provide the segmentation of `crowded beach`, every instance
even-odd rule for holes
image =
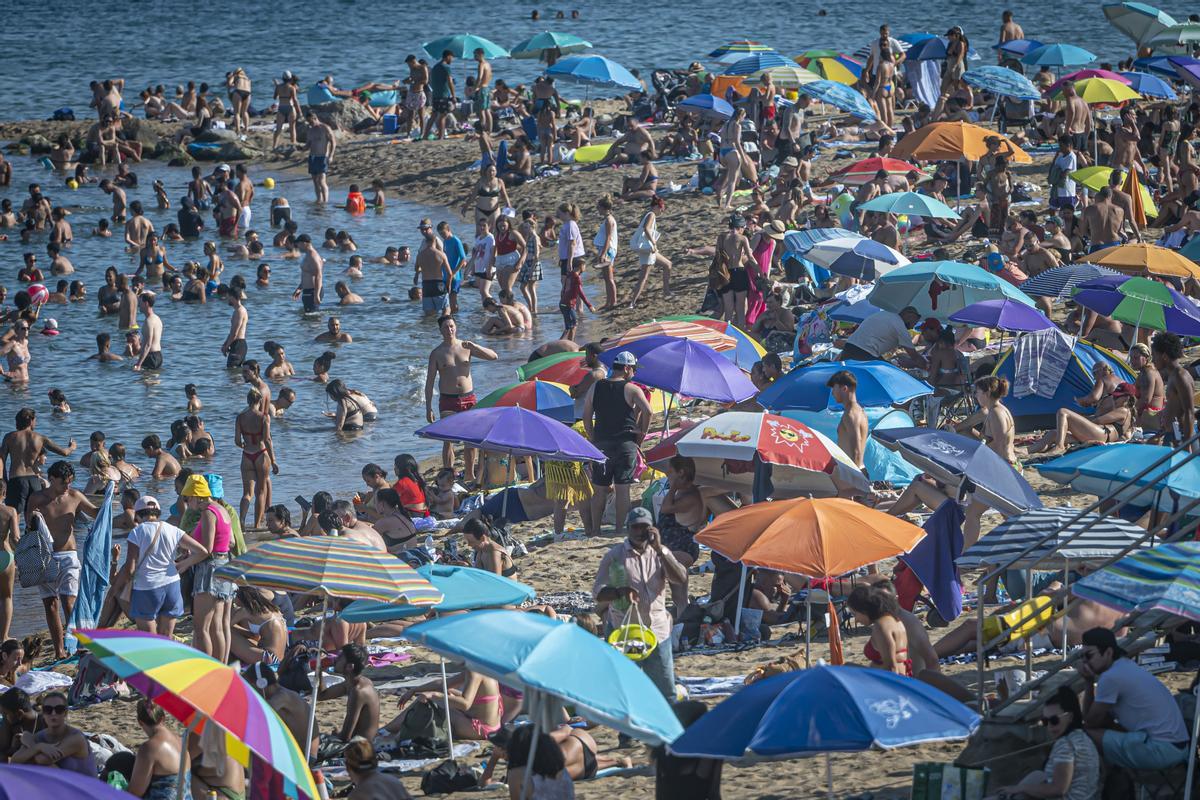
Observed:
[[[991,31],[926,20],[944,34],[914,33],[894,19],[872,39],[791,54],[742,38],[643,78],[575,35],[546,30],[508,48],[475,34],[446,34],[404,59],[403,80],[344,86],[314,65],[282,63],[273,77],[232,66],[222,80],[138,89],[114,75],[91,80],[88,108],[61,108],[49,122],[0,122],[0,246],[13,270],[0,287],[0,374],[6,380],[0,482],[0,797],[386,799],[455,792],[547,800],[653,794],[659,798],[1187,798],[1195,779],[1200,472],[1195,393],[1200,335],[1200,18],[1182,21],[1140,2],[1096,7],[1128,43],[1123,58],[1103,62],[1080,43],[1039,40],[1036,24],[1004,10]],[[404,422],[389,414],[396,400],[354,383],[346,365],[388,347],[386,335],[357,326],[354,308],[395,303],[412,317],[395,333],[421,345]],[[44,377],[56,342],[96,342],[78,369],[140,433],[131,439],[72,426],[72,409],[95,399]],[[288,500],[274,489],[291,464],[354,447],[373,456]],[[168,366],[186,362],[197,378],[168,387],[180,402],[173,420],[144,413]],[[186,324],[211,326],[209,304],[221,310],[220,352],[195,350]],[[277,447],[276,434],[303,419],[306,454]],[[505,80],[511,58],[545,66],[530,83]],[[400,424],[412,445],[397,454],[371,443]],[[437,210],[407,230],[393,222],[415,201]],[[360,251],[353,232],[367,226],[396,244]],[[213,414],[216,392],[235,397],[237,414]],[[280,342],[315,324],[300,354]],[[233,447],[238,468],[219,472],[216,453]],[[381,274],[390,289],[382,299],[363,288]],[[84,241],[112,256],[81,259]]]

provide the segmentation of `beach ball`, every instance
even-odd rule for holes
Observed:
[[[77,181],[73,178],[66,180],[66,185],[69,189],[74,190],[78,189],[78,185]]]
[[[29,285],[27,291],[33,304],[44,304],[49,300],[50,293],[45,285],[37,283]]]
[[[272,189],[275,187],[275,183],[274,178],[268,177],[263,180],[263,187],[267,189]]]

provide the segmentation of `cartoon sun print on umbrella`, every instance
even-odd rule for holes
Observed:
[[[772,442],[777,445],[791,447],[802,453],[815,437],[810,433],[795,427],[784,424],[776,420],[768,420],[767,422]]]

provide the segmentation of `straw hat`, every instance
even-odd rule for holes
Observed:
[[[202,475],[198,474],[192,474],[188,479],[181,494],[185,497],[199,497],[210,498],[212,495],[208,483]]]
[[[775,240],[781,240],[785,237],[787,230],[783,222],[779,220],[772,220],[762,228],[762,233],[768,237]]]

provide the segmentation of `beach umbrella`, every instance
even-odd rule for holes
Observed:
[[[746,77],[747,82],[758,81],[765,75],[769,75],[773,84],[778,88],[787,89],[798,89],[800,86],[817,82],[821,79],[814,73],[795,65],[794,62],[789,61],[784,65],[778,65],[769,67],[753,72]]]
[[[840,110],[867,121],[876,121],[876,115],[864,96],[856,90],[839,82],[828,80],[817,80],[797,87],[799,91],[804,93],[823,103],[829,104]]]
[[[707,57],[710,61],[725,64],[732,64],[750,54],[768,52],[775,52],[773,47],[752,40],[733,40],[710,52]]]
[[[899,43],[901,52],[906,54],[910,50],[914,43],[934,35],[930,33],[909,33],[895,37]],[[871,56],[874,43],[878,40],[874,38],[860,47],[852,53],[852,56],[864,62]]]
[[[642,88],[640,81],[627,69],[618,63],[599,55],[571,55],[559,60],[546,70],[546,74],[560,79],[592,86],[638,90]]]
[[[940,219],[961,219],[960,215],[944,203],[929,195],[909,191],[905,192],[894,192],[878,196],[859,206],[860,210],[901,215],[905,214]]]
[[[1022,283],[1019,288],[1026,294],[1033,297],[1040,296],[1055,298],[1063,298],[1070,297],[1074,289],[1080,284],[1098,277],[1120,275],[1116,271],[1109,268],[1086,263],[1076,263],[1057,266],[1044,271]]]
[[[1200,23],[1189,22],[1175,25],[1160,32],[1149,39],[1145,44],[1157,50],[1172,49],[1186,51],[1200,42]]]
[[[865,238],[861,234],[842,228],[816,228],[793,231],[789,231],[784,238],[785,253],[802,256],[818,243],[832,239],[849,237]]]
[[[131,795],[91,776],[66,769],[35,765],[0,763],[0,800],[31,800],[35,798],[63,798],[77,795],[95,800],[129,800]]]
[[[1167,331],[1184,336],[1200,336],[1200,309],[1191,300],[1163,283],[1143,277],[1107,276],[1081,284],[1075,291],[1072,298],[1077,304],[1103,315],[1134,326],[1136,331],[1143,328],[1159,331]]]
[[[667,336],[650,336],[625,344],[619,344],[601,354],[600,361],[611,367],[616,356],[622,352],[629,352],[638,358],[637,382],[675,394],[718,402],[739,402],[755,395],[757,390],[744,372],[731,361],[710,347],[692,340]]]
[[[1169,84],[1158,76],[1145,72],[1124,72],[1119,73],[1128,80],[1131,87],[1145,97],[1172,100],[1177,99],[1177,94]]]
[[[223,566],[214,573],[217,577],[242,585],[321,596],[323,602],[316,640],[321,642],[330,598],[365,599],[405,603],[427,607],[442,601],[442,595],[408,565],[385,551],[379,551],[366,544],[338,536],[312,536],[277,539],[264,542]],[[310,741],[314,727],[320,674],[314,681],[306,742]]]
[[[1089,105],[1118,105],[1127,101],[1141,99],[1141,95],[1124,83],[1119,81],[1105,78],[1086,78],[1075,83],[1076,93]],[[1063,100],[1065,95],[1061,86],[1047,95],[1054,99]]]
[[[859,324],[868,317],[882,310],[871,304],[868,298],[865,297],[856,301],[839,300],[827,314],[828,318],[835,321]]]
[[[850,185],[861,185],[873,180],[880,170],[885,171],[890,175],[906,175],[911,172],[920,170],[917,166],[904,160],[887,157],[871,157],[856,162],[831,173],[829,178],[834,181]]]
[[[981,301],[967,306],[950,316],[950,321],[970,324],[1010,332],[1028,332],[1049,329],[1057,327],[1040,310],[1007,298]]]
[[[419,437],[443,441],[458,442],[485,450],[507,453],[513,456],[531,456],[553,461],[605,461],[605,456],[587,440],[569,427],[540,413],[518,407],[496,407],[484,409],[476,408],[443,418],[416,431]]]
[[[1173,65],[1178,77],[1191,86],[1193,93],[1200,92],[1200,60],[1188,57],[1180,56],[1172,56],[1167,59]]]
[[[734,108],[730,103],[723,99],[709,94],[702,93],[687,98],[679,103],[677,109],[699,113],[704,116],[721,119],[727,119],[733,116]]]
[[[1158,33],[1177,24],[1174,18],[1155,7],[1139,2],[1122,2],[1104,5],[1102,9],[1109,23],[1130,38],[1139,45],[1154,37]]]
[[[911,263],[908,258],[892,248],[872,240],[847,238],[833,239],[820,243],[808,251],[807,258],[814,263],[825,268],[834,273],[862,280],[872,280],[898,267]]]
[[[976,266],[950,261],[916,262],[899,268],[878,279],[869,297],[871,303],[884,310],[898,312],[906,306],[912,306],[924,317],[931,317],[944,321],[952,314],[971,304],[984,300],[1009,298],[1033,307],[1034,301],[1014,286],[998,276]]]
[[[1049,44],[1029,51],[1021,59],[1022,63],[1029,65],[1062,67],[1067,66],[1076,66],[1088,64],[1096,60],[1096,56],[1083,48],[1067,44]]]
[[[925,471],[953,491],[962,494],[972,490],[976,497],[1002,513],[1012,515],[1044,506],[1041,499],[1021,475],[982,441],[947,431],[915,427],[877,430],[871,434],[885,446],[902,453],[906,460]]]
[[[1169,79],[1174,81],[1178,77],[1173,65],[1167,56],[1150,56],[1148,57],[1141,57],[1134,60],[1133,65],[1136,69],[1143,70]]]
[[[844,362],[822,362],[792,370],[775,381],[761,392],[757,400],[764,408],[779,412],[796,409],[816,411],[832,408],[840,408],[827,384],[830,377],[840,371],[849,371],[858,381],[856,393],[859,404],[865,407],[887,407],[904,404],[915,398],[932,394],[934,388],[887,361],[848,361]]]
[[[1134,485],[1119,492],[1118,499],[1130,502],[1138,508],[1156,506],[1171,514],[1180,498],[1195,499],[1200,496],[1200,465],[1188,460],[1189,454],[1175,452],[1168,446],[1126,442],[1072,451],[1035,467],[1042,476],[1061,484],[1068,484],[1076,491],[1103,497],[1118,491],[1122,485],[1148,470]],[[1151,487],[1154,493],[1138,490]],[[1161,459],[1163,464],[1154,467]]]
[[[1032,157],[1000,133],[969,123],[961,122],[940,122],[926,125],[900,139],[893,149],[892,157],[926,161],[965,159],[971,161],[977,161],[987,153],[985,138],[994,137],[1007,142],[1013,153],[1010,160],[1019,163],[1032,163]]]
[[[477,402],[476,407],[485,408],[504,406],[515,406],[539,412],[553,419],[569,424],[575,421],[574,402],[566,385],[538,379],[533,379],[512,384],[496,389]]]
[[[793,62],[775,51],[771,50],[749,54],[730,65],[722,74],[727,75],[749,75],[771,67],[784,66],[791,66]]]
[[[834,793],[829,758],[830,752],[856,752],[874,749],[888,750],[906,746],[969,738],[981,724],[981,716],[940,690],[915,679],[882,670],[832,666],[819,666],[775,675],[741,689],[698,719],[669,749],[678,756],[703,758],[769,760],[825,754],[829,797]]]
[[[551,354],[522,365],[516,369],[517,376],[523,381],[535,379],[573,386],[585,377],[590,371],[584,364],[584,354],[581,350]]]
[[[513,59],[534,59],[543,58],[547,52],[556,50],[563,55],[569,54],[592,48],[591,43],[577,36],[569,34],[548,31],[544,31],[522,41],[513,47],[510,54]]]
[[[1104,166],[1090,166],[1072,172],[1070,177],[1088,188],[1098,191],[1109,185],[1109,180],[1114,168]],[[1151,194],[1147,188],[1139,182],[1138,193],[1141,198],[1144,213],[1152,217],[1157,216],[1158,210]]]
[[[1039,48],[1044,45],[1041,41],[1032,39],[1017,39],[993,45],[993,49],[1005,54],[1018,57],[1023,56],[1031,50]]]
[[[1067,81],[1079,82],[1093,78],[1100,78],[1112,80],[1130,87],[1132,81],[1123,75],[1106,69],[1096,68],[1086,68],[1072,72],[1057,79],[1046,90],[1046,95],[1055,92]]]
[[[971,568],[987,565],[1009,564],[1012,569],[1048,569],[1044,562],[1056,558],[1093,563],[1111,558],[1136,543],[1146,535],[1145,529],[1116,517],[1094,513],[1080,515],[1078,510],[1069,506],[1034,509],[1004,520],[956,560],[959,566]],[[1037,547],[1016,561],[1011,561],[1036,542]]]
[[[1193,236],[1178,252],[1184,257],[1196,262],[1200,264],[1200,236]]]
[[[1200,278],[1200,266],[1173,250],[1152,244],[1142,243],[1128,243],[1107,248],[1088,255],[1088,261],[1094,264],[1109,267],[1125,274],[1185,278]]]
[[[298,800],[316,800],[318,793],[304,752],[269,703],[231,667],[184,644],[149,632],[103,629],[74,631],[83,646],[109,670],[184,725],[185,745],[187,735],[202,734],[209,723],[225,732],[227,753],[245,767],[267,766],[280,774],[284,796]],[[4,796],[7,780],[0,771],[0,797]],[[29,797],[46,797],[46,784]],[[184,779],[182,763],[179,778],[181,795]],[[58,773],[63,771],[40,769],[44,773]]]
[[[761,359],[766,353],[766,349],[749,334],[729,322],[700,315],[672,315],[663,318],[663,321],[687,322],[709,328],[734,339],[737,345],[731,350],[718,351],[730,359],[742,369],[749,371],[755,362]]]
[[[907,486],[921,471],[906,462],[898,454],[888,450],[876,441],[868,437],[864,450],[863,467],[870,481],[885,481],[895,486]],[[792,409],[781,411],[779,415],[801,423],[835,441],[838,427],[844,412],[828,409],[816,411]],[[877,427],[910,427],[916,425],[911,416],[903,410],[891,408],[865,407],[864,411],[867,417],[869,429]]]
[[[948,58],[949,39],[943,36],[925,35],[920,39],[914,42],[906,54],[906,60],[918,61],[927,60],[943,60]],[[968,48],[967,60],[980,60],[980,55],[972,48]]]
[[[1041,100],[1043,95],[1027,77],[1007,67],[995,65],[982,65],[970,68],[963,76],[963,81],[973,87],[1001,96],[1024,100]]]
[[[497,44],[481,36],[464,33],[439,38],[423,43],[422,47],[433,59],[440,59],[444,51],[449,51],[457,58],[463,59],[472,58],[476,49],[483,49],[485,57],[490,59],[510,57],[509,51]]]
[[[534,599],[536,593],[532,587],[507,577],[472,567],[441,564],[423,564],[415,570],[445,597],[443,601],[431,607],[366,600],[353,601],[338,617],[351,622],[375,622],[411,618],[431,611],[440,614],[508,605],[518,605]]]
[[[737,342],[733,337],[713,328],[692,322],[664,319],[645,323],[629,328],[615,343],[607,342],[607,347],[611,349],[624,347],[644,338],[662,336],[687,339],[722,353],[737,348]]]
[[[750,504],[721,515],[695,535],[695,539],[732,561],[741,563],[744,571],[748,567],[762,568],[820,579],[841,576],[867,565],[908,552],[926,535],[924,530],[904,520],[844,498],[798,499]],[[841,651],[837,633],[836,614],[830,602],[830,645],[832,663],[841,663]],[[811,626],[806,624],[806,661],[811,664],[807,631]]]
[[[796,63],[823,79],[833,81],[847,85],[852,85],[858,82],[865,67],[863,63],[847,55],[836,51],[822,50],[810,50],[795,57]]]

